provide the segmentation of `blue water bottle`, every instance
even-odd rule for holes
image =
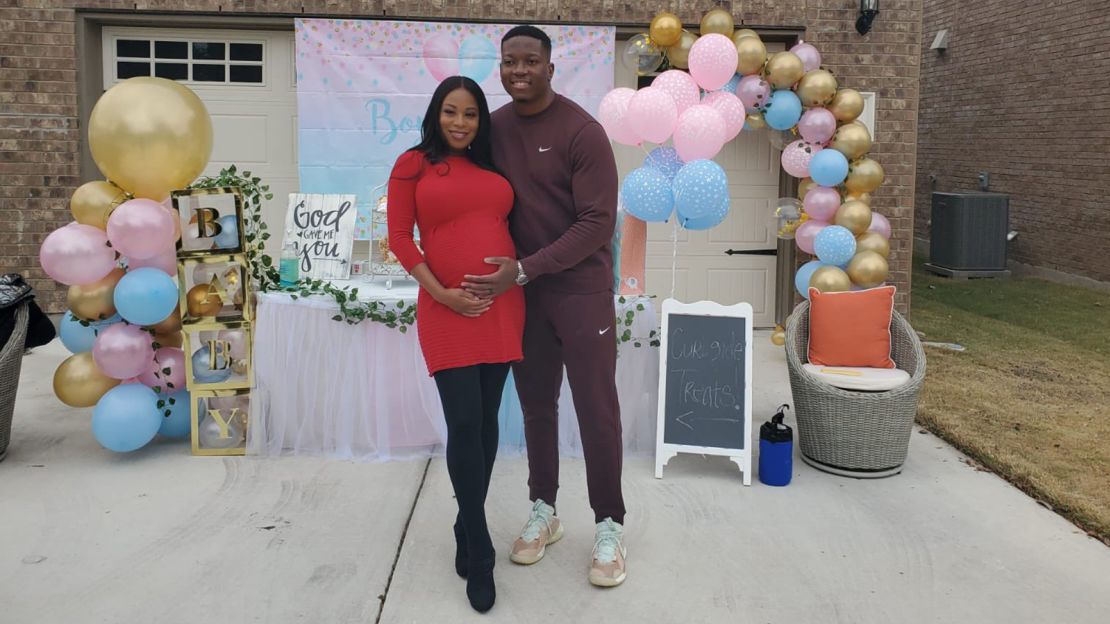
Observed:
[[[792,474],[793,440],[792,429],[783,423],[784,417],[783,411],[790,408],[787,403],[778,408],[777,413],[760,427],[760,437],[759,478],[762,483],[772,486],[785,486],[790,483]]]

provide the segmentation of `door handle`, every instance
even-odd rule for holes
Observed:
[[[731,256],[734,255],[747,255],[770,256],[777,256],[777,250],[775,249],[743,250],[728,249],[724,253]]]

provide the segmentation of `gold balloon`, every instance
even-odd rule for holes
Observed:
[[[881,165],[873,159],[864,158],[850,164],[848,175],[844,186],[851,192],[869,193],[875,191],[882,183],[885,177],[884,171]]]
[[[746,123],[752,129],[761,129],[766,127],[766,122],[761,112],[756,112],[747,114]]]
[[[860,93],[853,89],[846,88],[838,90],[832,101],[827,108],[832,112],[838,121],[845,122],[851,122],[858,118],[863,111],[864,107],[864,102]]]
[[[889,258],[890,248],[889,241],[879,233],[868,231],[856,237],[857,243],[856,249],[858,253],[865,251],[871,251],[877,253],[885,258]]]
[[[837,94],[837,81],[830,71],[822,69],[815,69],[804,74],[798,82],[796,92],[804,107],[823,107],[830,103]]]
[[[803,179],[799,182],[797,195],[799,200],[804,200],[808,191],[819,186],[813,179],[808,177]]]
[[[857,120],[840,126],[836,131],[828,147],[838,150],[850,161],[860,159],[870,151],[872,144],[872,138],[869,131],[865,125]]]
[[[862,251],[856,253],[848,265],[847,273],[853,283],[863,288],[871,288],[882,284],[887,278],[889,271],[889,266],[886,258],[874,251]]]
[[[698,37],[688,31],[683,30],[678,43],[667,48],[666,53],[671,66],[682,69],[688,69],[688,60],[690,51]]]
[[[761,71],[766,60],[767,52],[765,45],[759,37],[745,37],[734,41],[738,52],[737,72],[745,76],[755,74]]]
[[[67,295],[67,304],[74,316],[80,319],[91,321],[103,320],[112,317],[117,311],[113,301],[114,289],[125,273],[123,269],[118,268],[111,271],[108,275],[93,283],[82,285],[73,285],[69,287]]]
[[[759,38],[759,34],[754,30],[744,28],[746,29],[740,29],[735,31],[732,37],[735,43],[739,43],[740,39],[750,37],[754,37]]]
[[[174,347],[181,348],[184,341],[184,334],[180,331],[173,331],[175,332],[163,333],[156,333],[154,336],[154,342],[158,343],[161,347]]]
[[[676,44],[680,41],[683,31],[682,24],[678,17],[672,13],[666,12],[661,12],[654,17],[649,28],[649,35],[656,44],[661,47],[669,47]]]
[[[180,307],[179,304],[170,315],[165,319],[156,324],[146,327],[157,334],[165,334],[180,331],[182,328],[182,323]]]
[[[192,287],[186,294],[187,309],[188,315],[193,317],[214,316],[222,309],[223,305],[222,299],[218,294],[209,292],[210,287],[209,284],[199,284]]]
[[[196,178],[206,166],[212,150],[213,132],[211,119],[202,101],[193,91],[172,80],[150,77],[135,77],[115,85],[101,96],[94,107],[89,120],[89,145],[94,160],[102,173],[120,187],[136,196],[162,201],[172,190],[184,188]]]
[[[823,293],[836,292],[845,292],[850,290],[852,282],[847,273],[835,266],[826,265],[817,269],[812,275],[809,286]]]
[[[113,210],[127,199],[125,192],[111,182],[103,181],[94,181],[83,184],[75,191],[70,200],[70,206],[71,212],[78,223],[95,227],[105,230],[108,218]]]
[[[845,196],[845,200],[850,199],[861,201],[871,206],[872,198],[871,193],[866,193],[848,192]]]
[[[718,7],[707,12],[703,17],[700,24],[700,34],[703,35],[714,33],[721,34],[727,37],[733,37],[735,24],[731,13],[723,9]]]
[[[844,202],[835,214],[835,224],[842,226],[848,229],[856,236],[860,235],[867,231],[870,226],[872,219],[872,212],[870,206],[861,201],[855,200],[849,200]]]
[[[794,53],[787,51],[782,51],[771,56],[766,65],[765,69],[768,81],[777,89],[789,89],[805,75],[804,65],[801,59]]]
[[[772,343],[776,346],[781,346],[785,345],[785,331],[777,330],[772,333],[770,338]]]
[[[71,355],[56,369],[53,379],[53,388],[56,396],[65,404],[72,407],[93,407],[107,391],[120,384],[121,380],[112,378],[102,373],[96,365],[91,352],[85,352]]]

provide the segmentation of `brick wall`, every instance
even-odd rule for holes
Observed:
[[[990,173],[990,191],[1010,194],[1010,223],[1020,236],[1008,247],[1012,260],[1110,282],[1110,265],[1104,261],[1110,238],[1110,170],[1106,166],[1106,151],[1110,144],[1110,108],[1101,97],[1110,94],[1106,79],[1110,72],[1110,3],[1082,0],[1048,3],[1031,3],[994,0],[972,3],[955,0],[926,1],[923,14],[921,111],[919,129],[916,230],[918,238],[929,238],[930,191],[978,191],[978,172]],[[940,29],[949,31],[948,49],[941,53],[928,49]]]
[[[751,0],[743,2],[619,2],[611,0],[481,0],[477,2],[458,0],[243,0],[235,2],[212,0],[9,0],[0,4],[0,233],[0,272],[20,271],[28,276],[48,309],[57,312],[65,308],[65,287],[54,283],[38,268],[37,249],[47,233],[69,221],[68,197],[80,182],[78,142],[82,140],[77,99],[78,53],[75,40],[75,10],[190,11],[227,14],[244,13],[480,19],[586,22],[646,25],[658,10],[673,10],[686,22],[697,23],[705,11],[720,3],[749,25],[805,27],[809,40],[823,52],[826,66],[847,86],[878,93],[877,134],[872,156],[882,163],[888,175],[873,204],[893,222],[892,282],[899,286],[898,305],[904,312],[909,306],[909,280],[913,217],[918,65],[921,42],[922,0],[885,0],[871,34],[862,38],[853,29],[859,4],[853,0]]]

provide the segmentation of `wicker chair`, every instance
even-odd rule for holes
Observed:
[[[19,380],[30,314],[27,303],[21,303],[16,313],[15,327],[7,343],[0,348],[0,461],[5,457],[9,443],[16,396]]]
[[[910,381],[894,390],[882,392],[860,392],[840,389],[821,382],[802,368],[807,359],[809,338],[809,302],[803,302],[794,310],[787,323],[785,347],[803,460],[819,470],[859,478],[876,478],[890,476],[900,472],[906,457],[921,388],[926,373],[926,358],[920,341],[908,322],[896,310],[891,319],[892,358],[898,367],[911,375]]]

